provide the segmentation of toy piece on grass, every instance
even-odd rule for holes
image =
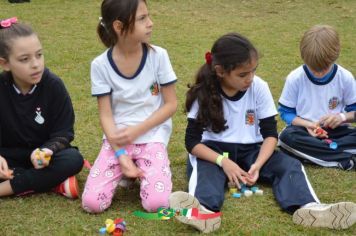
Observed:
[[[233,199],[234,198],[241,198],[241,193],[236,193],[238,192],[232,194]]]
[[[110,219],[106,219],[105,223],[105,227],[100,228],[99,231],[101,234],[105,234],[107,233],[112,234],[115,236],[119,236],[123,235],[123,232],[126,231],[126,223],[122,218],[118,218],[114,220]]]
[[[156,213],[148,213],[140,211],[137,211],[133,212],[134,215],[142,218],[154,220],[167,220],[173,217],[174,216],[184,216],[190,219],[202,220],[219,217],[222,214],[219,212],[217,212],[209,214],[200,214],[198,208],[184,208],[180,209],[164,208],[158,208],[158,212]]]
[[[249,197],[253,195],[253,194],[258,195],[263,195],[263,190],[260,190],[257,186],[253,186],[250,188],[247,186],[243,184],[241,184],[241,186],[240,193],[234,192],[236,193],[229,192],[232,193],[232,197],[236,198],[240,198],[241,196],[241,192],[244,196]]]

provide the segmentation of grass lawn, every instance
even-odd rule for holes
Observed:
[[[299,54],[299,41],[304,31],[315,24],[329,24],[337,28],[341,38],[342,50],[339,63],[356,75],[356,0],[264,0],[148,0],[149,8],[154,24],[152,43],[166,48],[178,78],[177,91],[179,99],[179,109],[173,119],[174,127],[169,146],[169,152],[173,174],[173,190],[186,190],[187,184],[185,173],[186,152],[184,146],[184,135],[186,119],[183,109],[187,84],[191,82],[198,68],[204,61],[204,55],[211,47],[213,42],[221,35],[233,31],[239,32],[250,38],[262,54],[257,74],[268,82],[277,103],[287,74],[302,63]],[[38,33],[44,47],[46,65],[64,80],[71,96],[76,113],[76,138],[73,144],[79,147],[85,158],[93,163],[100,148],[102,133],[98,120],[96,99],[91,97],[89,72],[91,60],[105,49],[96,36],[96,28],[100,14],[101,0],[33,0],[29,3],[21,4],[10,4],[4,0],[0,4],[0,18],[16,16],[22,21],[31,24]],[[99,228],[103,226],[106,218],[125,218],[128,230],[124,235],[193,235],[199,233],[175,220],[163,221],[149,221],[132,216],[132,211],[143,210],[140,203],[138,187],[130,190],[120,189],[115,197],[112,206],[102,214],[96,215],[87,214],[81,209],[80,200],[69,200],[52,193],[31,195],[27,197],[0,198],[0,235],[98,235]],[[217,235],[356,235],[356,225],[347,230],[335,231],[326,229],[306,228],[292,224],[291,215],[281,211],[274,199],[270,185],[259,185],[264,191],[264,195],[260,197],[233,199],[227,196],[223,209],[223,224]],[[349,172],[333,169],[326,169],[308,165],[305,169],[321,202],[356,201],[356,171]],[[85,168],[78,176],[82,188],[88,172]],[[283,128],[283,123],[279,122],[279,130]]]

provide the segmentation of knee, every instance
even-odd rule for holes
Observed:
[[[84,161],[83,157],[79,151],[75,149],[74,149],[71,154],[72,161],[73,165],[74,166],[80,169],[83,167]]]
[[[281,159],[283,163],[282,166],[284,166],[287,171],[287,169],[291,170],[295,170],[295,169],[299,171],[300,170],[301,170],[302,163],[297,159],[285,154],[280,153],[283,155]]]
[[[76,175],[76,173],[80,172],[83,166],[84,162],[83,156],[81,154],[78,150],[74,148],[71,148],[66,150],[66,156],[68,163],[68,167],[74,171]]]
[[[286,128],[280,133],[279,138],[279,139],[285,143],[294,143],[295,141],[295,137],[296,137],[293,133],[292,129],[287,127],[288,128]]]
[[[105,201],[101,201],[97,200],[96,195],[94,194],[83,193],[82,198],[82,207],[86,212],[91,213],[101,213],[107,209],[110,205],[110,203]]]

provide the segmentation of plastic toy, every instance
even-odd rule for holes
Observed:
[[[232,195],[233,198],[240,198],[242,194],[246,197],[249,197],[253,195],[253,194],[258,195],[263,195],[263,190],[260,190],[257,186],[253,186],[250,188],[244,184],[241,184],[240,193],[236,192],[234,192],[233,188],[229,188],[231,189],[229,190]],[[233,186],[231,185],[229,184],[229,186]]]
[[[6,174],[5,172],[6,177],[10,178],[13,177],[13,170],[10,170],[10,168],[7,172]]]
[[[219,212],[208,214],[200,214],[198,208],[184,208],[180,209],[164,208],[158,208],[158,212],[156,213],[149,213],[138,211],[133,212],[134,215],[140,217],[147,219],[156,220],[167,220],[173,217],[174,216],[184,216],[188,218],[189,219],[193,219],[200,220],[214,218],[221,216],[221,213]]]
[[[35,157],[37,160],[38,165],[42,165],[43,164],[41,158],[42,155],[48,162],[51,160],[51,155],[46,155],[46,153],[40,149],[38,147],[35,152]]]
[[[318,127],[313,131],[318,135],[327,134],[327,133],[323,128],[319,127]]]
[[[99,232],[102,234],[107,234],[105,233],[111,234],[115,236],[119,236],[123,235],[124,231],[126,231],[126,223],[123,218],[118,218],[114,220],[110,219],[106,219],[105,224],[106,226],[99,229]]]
[[[234,198],[240,198],[241,197],[241,193],[236,193],[238,192],[232,194],[233,199]]]
[[[244,192],[244,196],[249,197],[253,195],[253,192],[250,190],[245,190]]]
[[[335,142],[330,139],[324,139],[324,142],[328,144],[329,144],[329,148],[333,149],[333,150],[337,149],[338,146],[336,142]]]
[[[252,186],[251,189],[251,190],[254,194],[259,188],[256,186]]]
[[[234,188],[230,188],[229,191],[231,194],[237,193],[237,188],[236,187]]]

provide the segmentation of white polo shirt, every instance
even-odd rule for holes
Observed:
[[[260,132],[259,121],[258,120],[277,115],[277,111],[270,91],[267,83],[257,76],[254,76],[253,82],[251,86],[239,100],[235,101],[230,100],[223,96],[222,97],[224,117],[227,122],[226,124],[228,127],[226,130],[219,133],[215,133],[211,131],[205,130],[202,136],[202,141],[210,140],[214,141],[234,143],[245,144],[249,144],[262,142],[263,138]],[[199,108],[199,104],[195,100],[188,114],[188,118],[196,119]]]
[[[309,79],[302,65],[291,72],[287,77],[279,102],[280,103],[285,106],[296,109],[296,115],[304,119],[316,122],[323,116],[332,113],[337,113],[344,112],[345,106],[356,103],[356,83],[354,77],[350,72],[339,65],[337,66],[336,74],[325,83],[317,84]]]
[[[132,78],[128,78],[122,75],[113,61],[111,54],[113,50],[109,49],[94,59],[91,64],[91,80],[92,84],[91,91],[93,96],[101,96],[111,94],[111,106],[116,127],[122,127],[136,125],[147,119],[150,115],[161,107],[164,102],[160,91],[160,87],[176,82],[177,78],[170,62],[168,54],[166,50],[160,47],[151,45],[153,47],[144,51],[141,63],[137,72]],[[170,118],[168,120],[150,130],[133,142],[137,144],[139,143],[160,142],[167,145],[169,140],[172,128],[172,122]]]

